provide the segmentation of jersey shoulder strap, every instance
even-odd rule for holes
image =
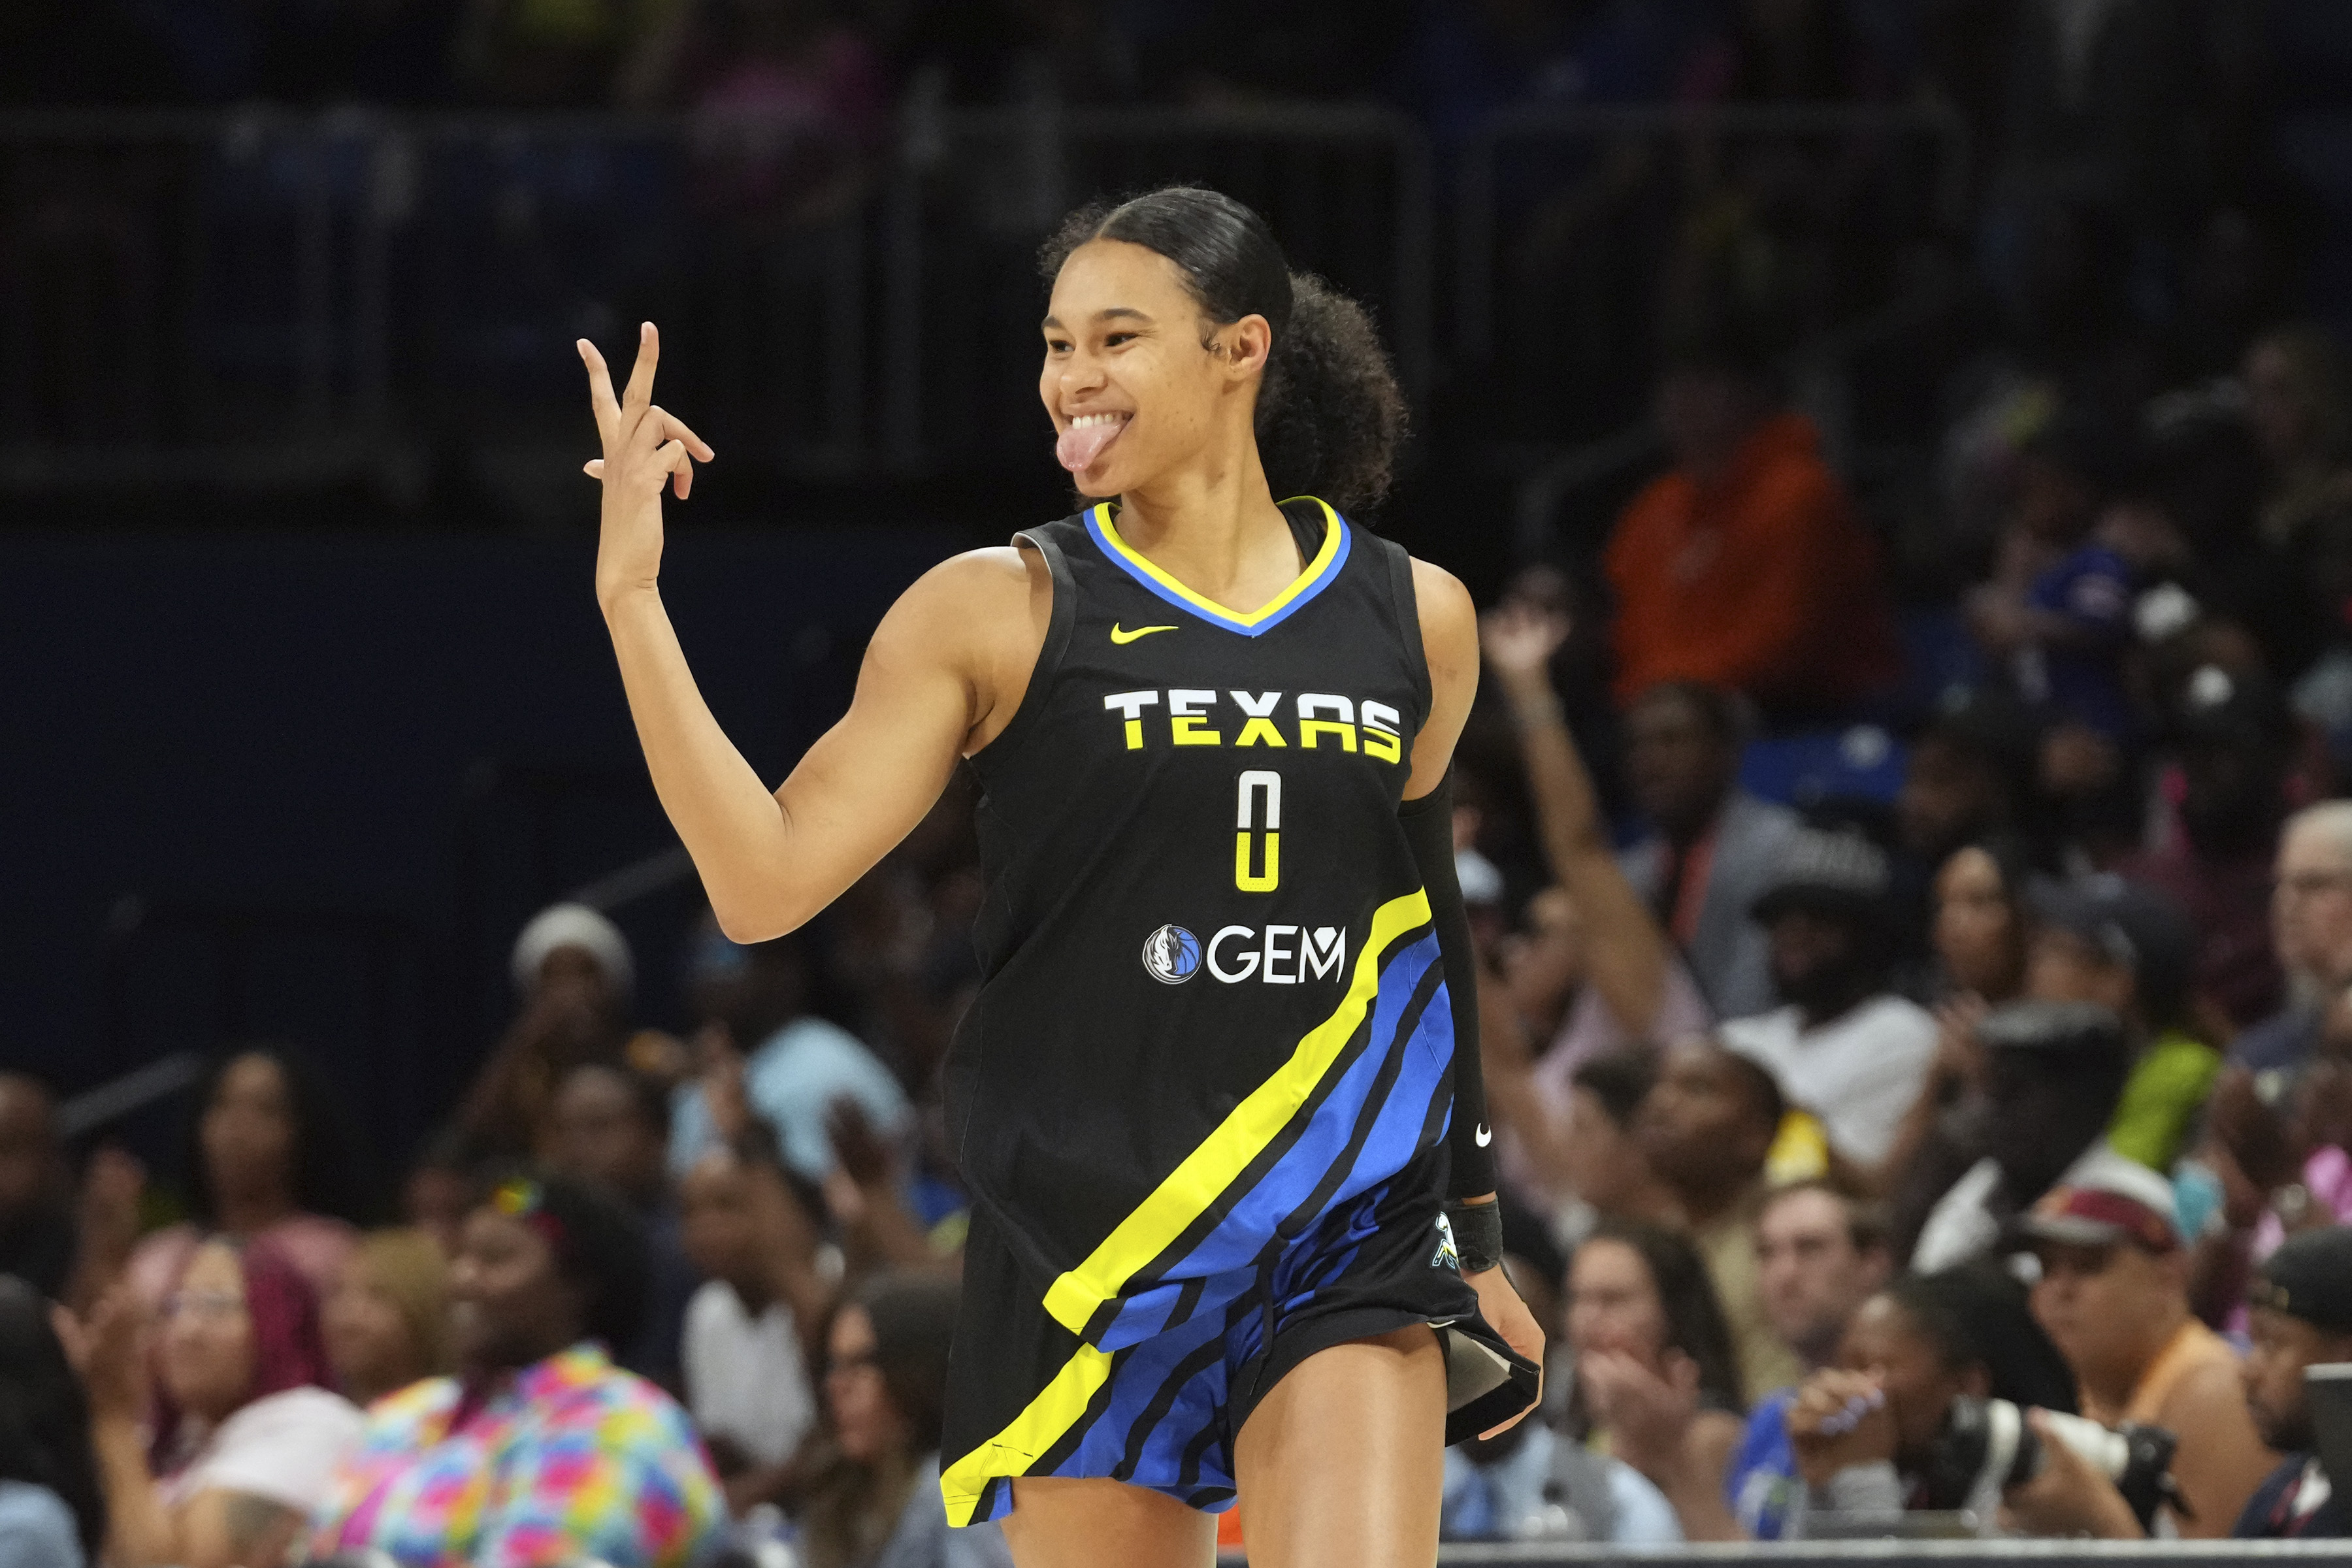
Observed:
[[[1023,732],[1035,724],[1037,715],[1046,707],[1076,619],[1077,587],[1056,532],[1066,529],[1066,521],[1023,531],[1013,536],[1014,546],[1034,548],[1048,567],[1053,586],[1047,630],[1028,679],[1022,702],[1010,724],[989,743],[988,751],[1006,748],[999,754],[1010,754],[1009,742],[1017,743]]]

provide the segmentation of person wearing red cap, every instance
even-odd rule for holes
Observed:
[[[2249,1416],[2231,1349],[2189,1313],[2187,1262],[2168,1181],[2134,1161],[2102,1147],[2086,1157],[2013,1225],[2013,1232],[2041,1265],[2031,1300],[2034,1314],[2077,1379],[2081,1414],[2109,1426],[2136,1423],[2164,1427],[2179,1440],[2171,1468],[2188,1512],[2174,1519],[2182,1536],[2223,1537],[2275,1461]],[[2128,1510],[2094,1507],[2082,1489],[2088,1468],[2056,1462],[2036,1481],[2011,1492],[2009,1504],[2021,1524],[2035,1533],[2140,1533]]]

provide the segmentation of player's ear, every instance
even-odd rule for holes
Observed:
[[[1220,329],[1215,341],[1217,356],[1223,362],[1229,373],[1239,378],[1262,374],[1272,351],[1272,328],[1264,316],[1253,312]]]

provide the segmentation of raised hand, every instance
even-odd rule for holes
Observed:
[[[660,498],[666,484],[683,500],[690,493],[694,460],[709,461],[716,457],[710,447],[682,422],[652,402],[653,383],[659,354],[658,334],[652,322],[641,324],[638,353],[625,389],[616,398],[606,363],[593,344],[583,338],[576,345],[588,372],[591,399],[604,455],[585,464],[584,472],[602,482],[604,489],[597,573],[600,601],[634,588],[651,588],[657,578],[663,540]]]
[[[1570,635],[1570,624],[1566,616],[1522,602],[1511,602],[1480,617],[1480,637],[1485,662],[1501,678],[1508,680],[1548,679],[1549,660]]]

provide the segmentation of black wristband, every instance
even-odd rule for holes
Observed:
[[[1446,1204],[1444,1209],[1461,1270],[1464,1274],[1486,1271],[1501,1265],[1504,1248],[1500,1203],[1498,1199],[1478,1204]]]

